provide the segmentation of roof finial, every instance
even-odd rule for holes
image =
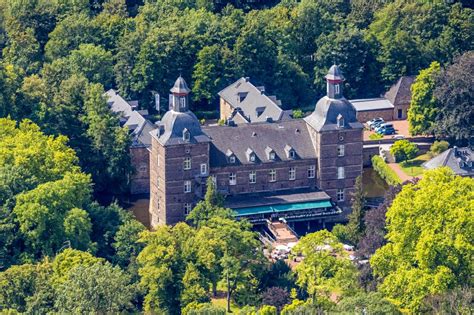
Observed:
[[[180,68],[182,67],[178,68],[180,78],[181,76],[182,78],[182,68]]]
[[[336,65],[337,60],[337,56],[335,52],[332,52],[333,60],[333,64]]]

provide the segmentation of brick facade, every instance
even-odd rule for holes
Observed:
[[[149,159],[150,153],[148,148],[144,147],[131,147],[130,150],[131,165],[133,165],[134,169],[131,177],[130,184],[130,194],[146,194],[150,193],[150,166]]]

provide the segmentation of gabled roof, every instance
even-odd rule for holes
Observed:
[[[249,149],[256,154],[256,163],[275,163],[267,158],[266,148],[269,147],[274,150],[279,160],[294,160],[287,156],[285,149],[288,145],[295,150],[297,159],[316,159],[315,149],[310,136],[307,125],[303,119],[295,119],[293,120],[284,121],[273,123],[261,123],[237,125],[233,127],[229,126],[209,126],[203,127],[203,131],[211,138],[210,159],[211,167],[218,167],[228,165],[226,155],[229,150],[233,152],[237,159],[236,163],[241,164],[253,164],[248,159]]]
[[[385,93],[384,97],[390,101],[395,106],[403,104],[410,104],[411,100],[411,87],[416,77],[414,76],[402,76],[397,82],[396,84],[392,85],[390,89]]]
[[[427,169],[433,169],[445,166],[451,168],[455,174],[462,176],[474,176],[474,169],[473,165],[474,161],[474,152],[469,148],[454,148],[449,149],[445,151],[428,161],[422,164],[423,167]]]
[[[145,113],[148,111],[140,111],[134,110],[132,106],[119,95],[115,90],[111,89],[105,93],[106,97],[108,98],[107,102],[112,112],[117,113],[120,117],[121,123],[129,129],[132,141],[132,147],[141,146],[149,147],[151,144],[151,139],[150,132],[156,128],[156,126],[142,116],[141,112]]]
[[[262,87],[258,88],[251,83],[247,78],[241,78],[219,92],[218,95],[235,109],[240,108],[244,117],[249,121],[253,123],[256,122],[262,122],[267,120],[267,118],[271,118],[273,121],[277,121],[281,119],[283,114],[283,110],[279,106],[280,103],[275,96],[266,96]],[[261,112],[257,113],[258,108]]]
[[[107,103],[110,109],[114,112],[119,114],[123,120],[127,119],[131,114],[133,110],[132,106],[119,95],[115,90],[111,89],[104,94],[107,98]]]

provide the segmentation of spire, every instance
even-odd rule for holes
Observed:
[[[178,112],[184,112],[188,111],[189,105],[189,94],[191,90],[188,87],[186,82],[182,76],[180,75],[175,82],[173,87],[170,90],[171,94],[169,96],[169,109]]]
[[[344,81],[344,77],[341,70],[338,65],[334,64],[329,70],[326,76],[325,77],[327,81],[327,96],[330,98],[334,99],[338,99],[343,97],[342,88],[342,82]]]

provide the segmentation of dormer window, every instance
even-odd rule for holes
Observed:
[[[229,163],[231,164],[235,164],[236,160],[235,154],[229,149],[228,149],[226,153],[227,158]]]
[[[229,157],[229,163],[231,164],[235,164],[236,160],[235,156],[233,155]]]
[[[256,156],[255,152],[250,148],[249,147],[246,151],[246,156],[248,161],[251,162],[256,162],[257,159]]]
[[[188,129],[187,131],[186,127],[183,131],[183,140],[186,142],[190,142],[190,133]]]
[[[290,145],[286,145],[284,149],[286,153],[287,158],[291,159],[295,159],[296,157],[296,152]]]
[[[339,128],[343,128],[344,126],[344,119],[342,115],[340,113],[337,117],[337,127]]]
[[[276,154],[274,150],[268,146],[265,149],[265,150],[268,160],[273,161],[276,159]]]

